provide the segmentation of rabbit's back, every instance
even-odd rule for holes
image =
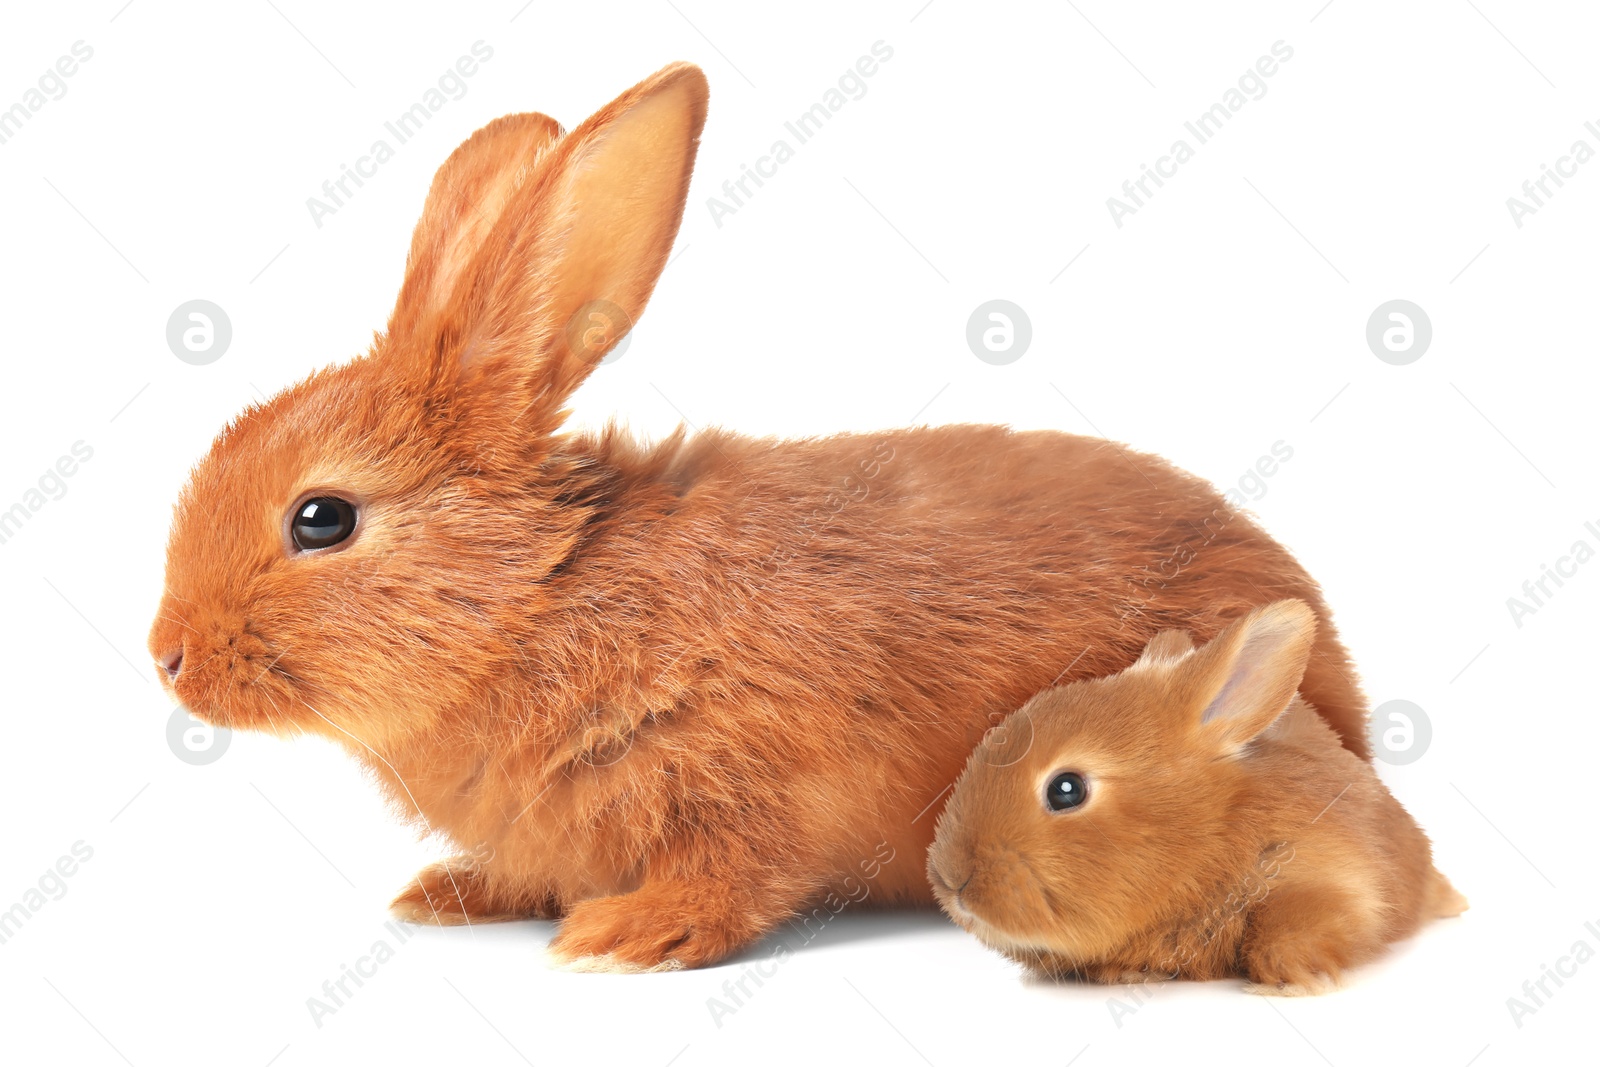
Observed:
[[[809,827],[774,850],[816,847],[839,872],[882,847],[918,857],[931,839],[938,801],[986,730],[1043,687],[1123,669],[1157,630],[1181,624],[1205,640],[1251,606],[1282,596],[1301,596],[1325,615],[1317,589],[1291,557],[1210,486],[1162,461],[1100,440],[1058,433],[958,425],[775,443],[714,431],[647,447],[613,431],[570,442],[589,466],[613,472],[609,498],[558,585],[569,597],[557,623],[574,636],[560,644],[570,658],[545,673],[605,680],[578,696],[584,707],[627,706],[630,790],[660,789],[649,809],[668,819],[758,818],[752,811],[779,788]],[[890,896],[927,897],[919,860],[890,865],[878,884]],[[620,851],[609,835],[595,838],[592,857],[639,854],[661,827],[639,825],[638,840]],[[1360,724],[1360,697],[1346,693],[1342,705],[1346,729]],[[1341,665],[1345,656],[1324,622],[1324,656]]]

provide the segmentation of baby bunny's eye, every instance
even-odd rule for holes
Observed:
[[[347,539],[355,529],[356,515],[354,507],[345,500],[330,496],[319,496],[304,501],[293,514],[290,524],[290,533],[295,545],[303,552],[330,547]]]
[[[1068,771],[1057,774],[1051,778],[1046,787],[1045,794],[1046,804],[1050,810],[1059,812],[1075,808],[1083,804],[1087,798],[1087,784],[1083,776],[1075,772]]]

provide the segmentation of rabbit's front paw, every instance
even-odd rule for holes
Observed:
[[[734,917],[735,910],[716,886],[678,883],[654,883],[628,894],[597,898],[572,905],[548,950],[555,963],[569,970],[634,973],[698,967],[718,961],[749,942],[756,932]]]
[[[553,902],[531,905],[525,908],[512,907],[494,895],[482,870],[465,857],[457,857],[425,867],[389,906],[391,914],[404,921],[421,924],[453,925],[516,920],[527,918],[553,918],[559,913]]]

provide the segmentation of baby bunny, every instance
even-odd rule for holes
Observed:
[[[570,132],[540,113],[508,115],[480,129],[445,161],[428,194],[392,316],[366,355],[322,370],[235,418],[192,472],[174,513],[163,594],[148,643],[164,685],[201,720],[236,729],[316,733],[335,740],[369,768],[403,818],[450,841],[460,855],[422,871],[392,905],[401,918],[445,924],[536,916],[563,920],[550,952],[570,966],[641,970],[708,964],[748,946],[870,862],[874,903],[933,903],[921,866],[942,797],[986,728],[1051,681],[1124,668],[1158,629],[1179,624],[1207,637],[1261,595],[1300,597],[1327,621],[1318,587],[1288,552],[1202,480],[1104,439],[985,426],[920,427],[783,442],[712,429],[643,443],[620,429],[564,430],[567,400],[644,310],[676,237],[708,102],[699,69],[678,63],[630,89]],[[1303,687],[1354,753],[1366,753],[1366,706],[1332,627],[1324,624]],[[710,330],[684,342],[720,359]]]
[[[1252,611],[1197,651],[1180,630],[1157,634],[1138,661],[1118,675],[1047,689],[1014,713],[977,747],[940,819],[927,866],[936,897],[955,922],[1040,975],[1112,982],[1244,975],[1255,993],[1319,993],[1337,984],[1341,973],[1436,917],[1457,916],[1468,904],[1432,865],[1429,840],[1367,764],[1341,746],[1337,737],[1296,692],[1313,647],[1316,616],[1299,600],[1286,600]]]

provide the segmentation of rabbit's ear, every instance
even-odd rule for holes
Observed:
[[[1173,665],[1187,658],[1195,649],[1190,637],[1184,630],[1170,629],[1159,632],[1147,645],[1138,659],[1129,669],[1131,670]]]
[[[681,63],[670,66],[626,92],[564,137],[548,141],[549,127],[519,115],[490,125],[462,146],[440,172],[417,240],[427,238],[434,267],[424,274],[416,254],[394,320],[409,336],[390,335],[466,393],[468,402],[521,412],[525,429],[555,429],[564,400],[639,317],[667,260],[682,214],[707,103],[707,82],[698,67]],[[479,210],[453,207],[477,201]]]
[[[1197,708],[1202,732],[1225,752],[1234,752],[1267,729],[1286,710],[1295,695],[1307,665],[1316,629],[1316,618],[1304,601],[1284,600],[1256,610],[1232,624],[1183,664],[1190,706]]]
[[[564,131],[555,120],[541,113],[507,114],[481,128],[456,149],[436,173],[410,247],[405,278],[389,327],[390,337],[410,336],[433,326],[433,321],[454,307],[453,295],[517,190]]]

